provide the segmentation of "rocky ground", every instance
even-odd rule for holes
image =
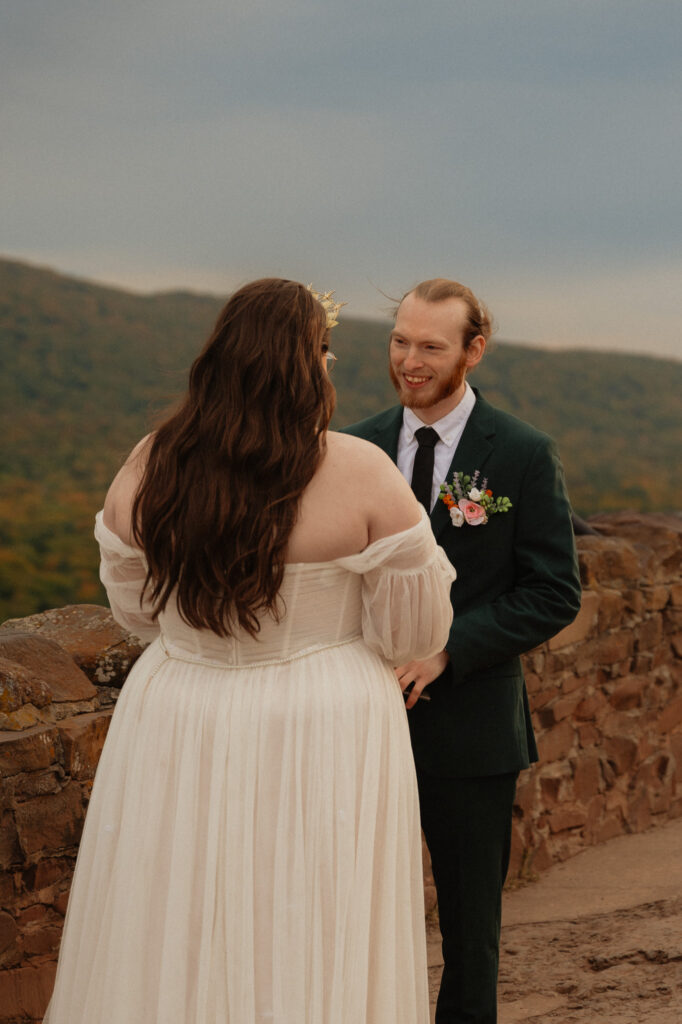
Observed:
[[[620,837],[549,870],[536,882],[505,893],[499,986],[500,1024],[678,1024],[682,1021],[682,819],[644,834]],[[441,965],[437,925],[434,921],[429,930],[429,956],[433,1001],[437,988]]]

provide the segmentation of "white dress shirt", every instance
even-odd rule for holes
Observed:
[[[452,411],[434,423],[428,424],[440,435],[434,450],[434,473],[433,477],[430,510],[432,510],[438,497],[441,483],[446,482],[446,477],[468,419],[475,405],[476,397],[470,385],[466,381],[464,397]],[[398,441],[397,466],[407,481],[411,482],[414,460],[419,445],[415,435],[416,430],[426,425],[412,409],[404,408],[403,419]]]

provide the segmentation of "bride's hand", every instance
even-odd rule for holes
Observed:
[[[419,661],[412,661],[402,666],[395,668],[396,675],[403,691],[412,683],[415,683],[407,696],[406,705],[407,709],[412,708],[420,697],[424,688],[441,675],[449,661],[449,653],[443,651],[425,660]],[[429,699],[425,694],[424,699]]]

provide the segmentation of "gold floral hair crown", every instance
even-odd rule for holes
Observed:
[[[326,316],[326,328],[330,329],[338,325],[338,320],[337,318],[340,308],[347,304],[346,302],[335,302],[333,299],[334,292],[319,293],[313,288],[312,284],[308,284],[308,289],[316,300],[322,305],[325,310]]]

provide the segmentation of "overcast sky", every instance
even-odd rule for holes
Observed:
[[[255,276],[282,275],[336,290],[350,314],[380,316],[387,305],[379,290],[397,296],[423,278],[448,275],[469,284],[492,308],[502,337],[538,344],[622,349],[682,358],[682,4],[677,0],[242,0],[2,0],[0,7],[0,167],[3,182],[0,253],[78,275],[143,291],[180,287],[224,293]]]

